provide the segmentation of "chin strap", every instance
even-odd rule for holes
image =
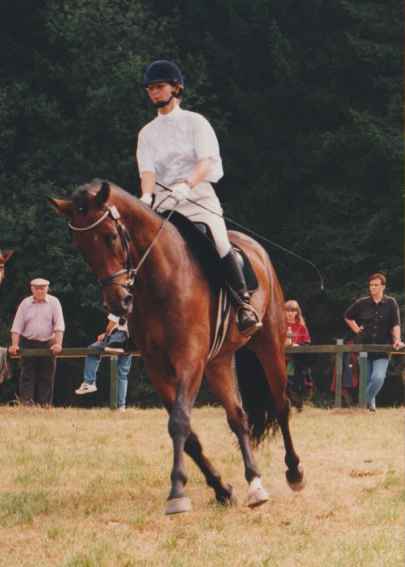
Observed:
[[[153,103],[153,106],[157,109],[162,108],[170,104],[171,100],[174,98],[181,98],[182,94],[182,90],[181,88],[179,92],[172,91],[172,93],[170,97],[167,101],[161,101],[157,103]]]

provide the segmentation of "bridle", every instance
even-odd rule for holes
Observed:
[[[114,221],[119,235],[122,247],[125,254],[125,267],[103,278],[98,280],[103,287],[107,285],[117,285],[128,289],[133,286],[135,276],[137,271],[134,267],[130,251],[130,246],[131,238],[126,228],[119,220],[121,216],[118,210],[114,205],[110,206],[107,205],[107,209],[101,217],[92,224],[86,227],[76,227],[69,223],[68,225],[71,230],[78,232],[88,231],[94,228],[109,217]],[[119,282],[114,280],[123,274],[127,274],[127,282]]]
[[[131,239],[126,227],[118,220],[122,217],[115,205],[107,205],[107,209],[101,217],[92,224],[86,227],[76,227],[69,223],[69,228],[78,232],[90,230],[94,228],[110,216],[115,223],[120,238],[122,247],[125,253],[125,268],[103,278],[98,281],[103,287],[107,285],[118,285],[123,287],[129,291],[134,284],[135,278],[140,268],[162,233],[176,207],[173,208],[170,213],[163,222],[153,240],[141,258],[137,266],[134,266],[130,251],[130,245]],[[127,274],[127,280],[125,283],[115,281],[116,278],[125,273]]]

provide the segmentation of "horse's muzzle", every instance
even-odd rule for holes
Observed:
[[[112,299],[105,298],[105,304],[108,310],[112,313],[117,316],[125,316],[132,312],[133,306],[133,298],[132,294],[128,292],[126,295],[121,295]]]

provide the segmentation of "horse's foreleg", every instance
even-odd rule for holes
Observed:
[[[173,465],[171,475],[171,489],[167,503],[166,514],[170,514],[184,512],[191,510],[191,503],[189,498],[185,495],[184,488],[187,482],[184,460],[184,450],[186,441],[190,434],[190,414],[193,401],[186,394],[183,380],[177,380],[175,399],[169,415],[168,430],[173,442]]]
[[[209,460],[204,456],[201,444],[196,434],[191,430],[190,434],[185,443],[185,451],[194,461],[206,478],[207,485],[211,487],[215,492],[217,502],[224,504],[228,503],[232,505],[237,504],[237,499],[236,494],[232,486],[228,484],[224,484],[218,471],[213,466]]]
[[[205,372],[208,381],[219,402],[222,404],[226,411],[228,424],[237,437],[240,447],[244,463],[245,471],[245,478],[249,484],[248,499],[247,503],[249,507],[254,507],[263,503],[269,499],[269,493],[262,487],[261,475],[254,458],[250,439],[248,422],[247,417],[236,395],[231,368],[231,362],[228,358],[221,362],[212,363],[206,367]]]

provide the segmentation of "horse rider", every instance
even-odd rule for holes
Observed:
[[[197,113],[181,109],[180,102],[184,87],[184,81],[181,71],[174,63],[164,60],[158,60],[149,65],[142,84],[157,111],[157,117],[142,128],[138,136],[137,159],[141,182],[142,196],[140,200],[151,207],[154,198],[154,207],[159,213],[173,208],[194,222],[206,223],[211,230],[216,248],[220,256],[226,281],[236,296],[238,328],[243,337],[249,337],[262,327],[258,314],[251,305],[244,276],[228,237],[225,223],[222,217],[222,208],[212,185],[218,181],[223,175],[222,161],[220,155],[218,140],[212,127],[205,117]],[[169,192],[156,183],[169,187]],[[201,208],[199,203],[211,211]]]

